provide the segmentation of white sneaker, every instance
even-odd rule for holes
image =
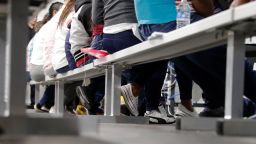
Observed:
[[[138,116],[139,115],[138,108],[138,97],[135,97],[132,92],[132,88],[131,84],[129,84],[121,86],[121,94],[124,98],[125,104],[126,102],[127,107],[134,116]]]
[[[49,113],[50,109],[49,109],[44,106],[41,108],[41,109],[45,111],[48,111]]]
[[[175,117],[198,117],[198,113],[194,110],[196,109],[193,109],[193,112],[189,110],[184,106],[181,104],[180,105],[179,103],[178,108],[175,114]]]
[[[56,112],[55,107],[56,106],[54,106],[50,108],[49,113],[53,113],[52,114]]]
[[[175,118],[173,117],[169,117],[163,114],[162,114],[156,110],[152,110],[150,111],[146,111],[146,113],[144,115],[145,117],[149,117],[149,121],[150,123],[159,124],[171,124],[175,122]]]
[[[39,103],[34,105],[35,112],[40,112],[41,113],[42,112],[47,113],[50,111],[48,109],[43,106],[43,108]]]

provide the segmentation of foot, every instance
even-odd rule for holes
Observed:
[[[80,105],[77,105],[75,112],[76,115],[87,115],[88,114],[88,110],[86,110],[86,108],[82,105],[78,104]]]
[[[134,116],[138,116],[139,115],[138,108],[138,97],[134,96],[132,90],[132,85],[130,84],[125,85],[121,86],[121,94],[124,98],[125,104],[126,102],[127,107]]]
[[[199,113],[199,116],[202,117],[224,117],[224,108],[222,107],[217,108],[213,109],[211,108],[205,107],[203,111]]]
[[[175,117],[198,117],[198,113],[192,108],[193,110],[192,111],[188,109],[184,106],[181,104],[180,105],[179,103],[178,108],[175,114]]]
[[[250,115],[249,119],[253,119],[256,120],[256,114],[251,116]]]
[[[34,109],[34,104],[33,104],[26,105],[26,108],[29,109]]]
[[[36,112],[38,112],[49,113],[49,110],[47,108],[43,107],[42,107],[39,103],[35,105],[34,108]]]
[[[160,112],[156,110],[152,110],[150,111],[146,111],[146,113],[144,115],[145,117],[149,117],[149,123],[158,124],[171,124],[175,122],[175,118],[171,116],[169,117],[165,115],[160,113]]]
[[[76,92],[78,96],[81,103],[87,110],[90,109],[90,104],[89,100],[88,95],[91,95],[88,93],[90,93],[89,89],[85,86],[77,86],[76,88]]]

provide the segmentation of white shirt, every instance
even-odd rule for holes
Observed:
[[[30,63],[36,65],[42,65],[44,64],[43,55],[43,47],[44,43],[43,39],[45,32],[46,31],[42,28],[44,27],[41,28],[39,32],[35,34],[32,46],[33,48],[33,50],[31,54]]]
[[[63,24],[63,25],[58,27],[55,36],[55,41],[54,46],[52,52],[52,63],[54,70],[57,70],[68,65],[68,62],[66,58],[65,47],[65,42],[66,36],[69,30],[67,26],[68,26],[68,22],[71,20],[74,13],[75,12],[71,12],[68,16]]]
[[[130,30],[134,28],[132,27],[137,27],[137,23],[119,23],[121,24],[111,25],[113,26],[108,26],[103,28],[103,32],[107,34],[114,34],[128,30]]]
[[[50,71],[53,69],[52,60],[52,51],[54,46],[55,40],[55,34],[57,30],[57,27],[60,16],[65,6],[64,4],[61,9],[53,16],[51,20],[46,23],[43,27],[47,27],[47,34],[45,35],[44,42],[44,60],[44,70],[45,72]]]
[[[79,10],[73,15],[71,26],[70,33],[70,37],[69,41],[71,45],[71,52],[73,55],[76,61],[78,60],[76,59],[80,59],[85,55],[81,55],[81,53],[76,53],[81,49],[79,48],[85,47],[89,47],[91,42],[91,38],[87,32],[86,31],[83,25],[79,19],[78,18],[79,15],[83,7],[82,5]]]
[[[136,23],[119,23],[121,24],[111,25],[113,26],[108,26],[103,28],[103,33],[108,34],[115,34],[128,30],[132,30],[134,35],[135,36],[142,41],[142,39],[139,33],[138,28],[138,24]]]

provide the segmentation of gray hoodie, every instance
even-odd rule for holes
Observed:
[[[137,23],[134,6],[134,0],[102,0],[104,3],[104,27],[109,26],[110,26],[122,23]]]

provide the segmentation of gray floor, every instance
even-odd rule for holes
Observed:
[[[112,143],[117,144],[173,144],[171,143],[178,144],[256,144],[256,138],[244,137],[225,137],[216,135],[214,132],[200,131],[176,131],[174,125],[146,125],[124,124],[99,124],[98,126],[97,133],[87,137],[63,136],[34,136],[15,138],[8,138],[0,137],[0,143],[3,144],[52,144],[98,144],[108,144]]]
[[[174,125],[135,125],[113,124],[100,124],[99,137],[103,140],[110,141],[115,143],[126,144],[136,143],[137,144],[158,144],[162,143],[171,144],[173,143],[178,144],[256,144],[256,138],[229,137],[218,136],[213,132],[209,132],[203,131],[199,132],[193,131],[176,131]]]
[[[175,129],[175,124],[171,125],[153,125],[131,124],[106,124],[98,124],[96,134],[90,135],[89,139],[88,137],[75,137],[74,136],[70,137],[64,136],[66,137],[56,136],[52,137],[48,136],[44,137],[35,136],[18,139],[0,139],[0,144],[5,143],[11,143],[9,144],[15,143],[18,141],[22,141],[22,143],[30,144],[34,143],[41,144],[55,143],[66,144],[72,143],[73,144],[87,143],[92,144],[106,144],[110,143],[121,144],[173,144],[171,143],[180,144],[256,144],[256,138],[250,137],[236,137],[218,136],[215,132],[205,131],[179,131]],[[39,113],[34,113],[34,110],[27,110],[27,113],[33,114],[35,116],[43,115]]]

